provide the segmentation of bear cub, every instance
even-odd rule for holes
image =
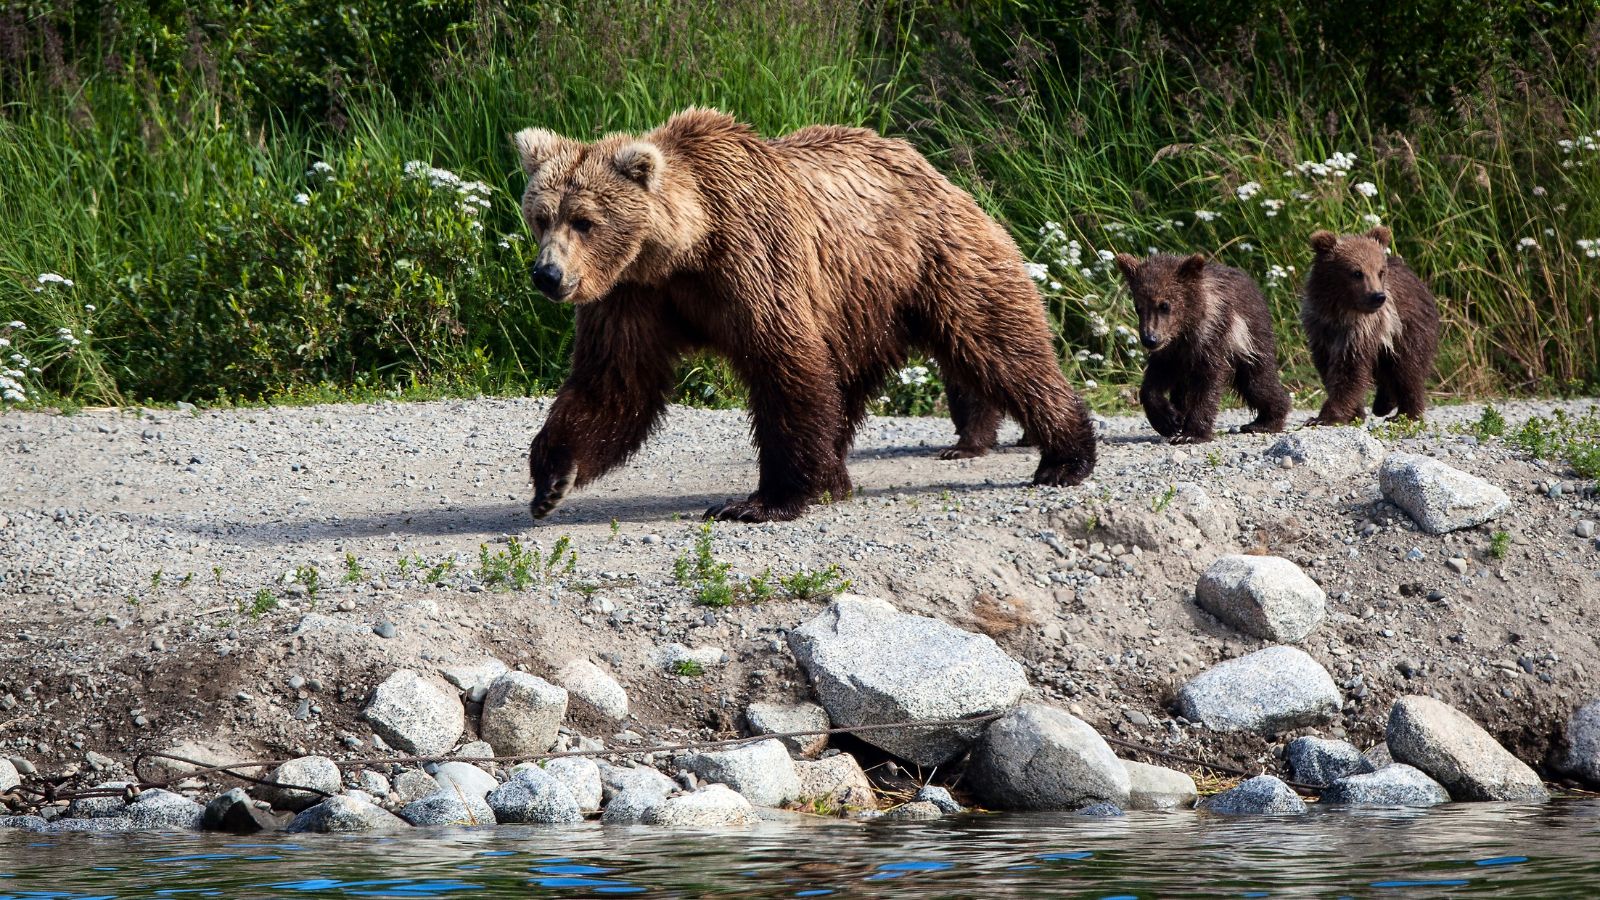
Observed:
[[[1215,421],[1223,391],[1230,384],[1257,415],[1253,422],[1241,427],[1242,432],[1282,432],[1292,402],[1279,377],[1271,315],[1257,284],[1240,270],[1207,261],[1201,253],[1186,257],[1158,254],[1142,260],[1125,252],[1115,258],[1131,292],[1139,319],[1141,343],[1149,353],[1139,400],[1155,430],[1174,444],[1212,441]]]
[[[1423,281],[1399,258],[1387,254],[1392,232],[1381,225],[1362,235],[1339,236],[1327,231],[1316,231],[1309,240],[1315,254],[1304,292],[1301,315],[1313,359],[1328,396],[1318,415],[1308,421],[1310,425],[1349,424],[1363,418],[1366,393],[1376,384],[1372,413],[1381,417],[1396,412],[1420,422],[1427,404],[1427,383],[1433,373],[1439,334],[1439,316],[1435,298]]]

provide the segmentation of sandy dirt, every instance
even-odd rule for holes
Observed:
[[[819,610],[826,598],[779,598],[710,609],[673,575],[679,557],[692,556],[704,508],[753,489],[756,467],[742,413],[677,408],[639,457],[535,526],[527,516],[526,450],[548,400],[490,400],[214,411],[10,413],[0,417],[0,756],[28,759],[43,772],[126,765],[137,750],[192,741],[221,753],[371,755],[371,730],[358,716],[370,688],[400,666],[430,671],[490,656],[548,677],[572,655],[590,655],[628,687],[640,742],[737,732],[746,702],[807,694],[783,635]],[[1017,448],[962,462],[932,458],[954,435],[944,419],[874,419],[862,430],[850,468],[859,494],[786,524],[714,526],[711,547],[734,581],[837,565],[857,590],[992,636],[1025,665],[1038,692],[1108,734],[1207,759],[1276,771],[1283,741],[1313,732],[1373,745],[1396,695],[1430,693],[1468,712],[1532,764],[1547,764],[1570,712],[1600,693],[1600,550],[1576,525],[1600,517],[1600,496],[1559,464],[1530,461],[1494,439],[1481,444],[1449,427],[1478,419],[1479,407],[1438,408],[1428,433],[1384,446],[1433,455],[1506,488],[1514,506],[1494,523],[1444,536],[1426,535],[1379,495],[1376,473],[1332,478],[1311,466],[1284,468],[1263,453],[1275,436],[1224,434],[1213,444],[1179,448],[1160,443],[1141,417],[1101,421],[1100,463],[1090,483],[1066,490],[1028,487],[1036,454]],[[1175,688],[1213,663],[1261,647],[1196,607],[1193,586],[1207,563],[1226,552],[1270,552],[1296,561],[1328,592],[1328,618],[1301,646],[1332,672],[1346,699],[1343,717],[1322,727],[1273,736],[1211,734],[1174,717]],[[517,591],[485,583],[479,552],[507,553],[511,536],[547,554],[562,537],[577,554]],[[671,643],[723,649],[727,661],[696,677],[668,672],[660,654]],[[1511,402],[1501,407],[1513,427],[1529,415],[1590,409],[1587,402]],[[569,724],[614,744],[619,726],[578,716]],[[1490,552],[1497,531],[1510,536],[1502,559]],[[315,593],[293,572],[316,567]],[[362,571],[347,584],[347,553]]]

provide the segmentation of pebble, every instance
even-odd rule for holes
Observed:
[[[396,626],[392,622],[384,621],[375,626],[373,630],[379,637],[386,639],[391,639],[397,636],[398,631]]]

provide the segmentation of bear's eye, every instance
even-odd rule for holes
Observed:
[[[1171,309],[1170,303],[1166,302],[1162,302],[1157,305],[1157,312],[1164,314],[1170,313]]]
[[[592,229],[594,224],[590,219],[579,217],[573,219],[570,224],[573,230],[581,235],[588,234]]]
[[[1358,269],[1353,269],[1349,271],[1349,276],[1353,279],[1359,279],[1363,277],[1363,273]]]
[[[550,218],[546,215],[540,214],[534,218],[533,224],[535,229],[540,232],[548,231],[550,224]]]

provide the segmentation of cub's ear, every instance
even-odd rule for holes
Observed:
[[[1321,255],[1330,252],[1338,243],[1338,236],[1328,230],[1318,230],[1311,235],[1310,244],[1316,254]]]
[[[665,164],[664,158],[659,148],[651,142],[640,140],[626,144],[615,151],[613,162],[619,172],[625,177],[634,181],[647,190],[653,192],[659,189]]]
[[[1143,262],[1137,257],[1126,252],[1117,254],[1114,260],[1116,264],[1126,278],[1130,279],[1134,277]]]
[[[1177,269],[1178,276],[1183,279],[1190,280],[1197,278],[1202,274],[1207,261],[1205,254],[1195,253],[1182,260]]]
[[[512,135],[513,145],[517,151],[522,169],[527,176],[532,177],[564,148],[568,140],[546,129],[540,128],[526,128]]]
[[[1379,225],[1370,230],[1367,234],[1368,237],[1376,241],[1383,247],[1389,248],[1392,238],[1391,230],[1386,226]]]

